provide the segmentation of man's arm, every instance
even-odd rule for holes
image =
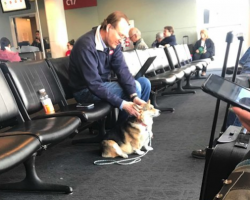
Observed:
[[[131,74],[122,54],[121,50],[117,49],[112,56],[110,63],[111,66],[115,74],[117,75],[118,81],[124,90],[128,97],[133,94],[136,93],[135,79],[134,78]]]
[[[250,112],[249,112],[238,107],[232,107],[232,109],[238,117],[243,126],[249,131],[250,131]]]

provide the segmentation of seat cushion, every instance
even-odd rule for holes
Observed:
[[[174,69],[167,72],[170,72],[172,74],[174,74],[178,80],[179,80],[183,78],[185,74],[184,71],[179,68]]]
[[[32,120],[26,122],[22,124],[20,124],[10,129],[9,132],[12,131],[29,132],[34,135],[36,135],[39,139],[42,145],[50,144],[52,143],[56,143],[66,138],[72,134],[79,126],[81,122],[79,118],[77,117],[51,117],[53,118],[48,118]]]
[[[66,115],[70,115],[71,112],[72,116],[78,116],[83,120],[87,121],[88,122],[93,122],[103,118],[109,114],[112,109],[112,106],[109,104],[105,102],[101,102],[101,101],[99,102],[95,102],[93,108],[80,108],[76,107],[76,104],[71,104],[64,107],[60,110],[62,111],[57,114]],[[80,117],[83,116],[84,116],[84,118]]]
[[[150,80],[152,87],[157,86],[166,85],[170,85],[172,84],[176,81],[176,77],[173,73],[169,72],[166,72],[159,74],[153,77],[147,78]]]
[[[196,66],[196,70],[199,70],[203,69],[203,65],[205,68],[207,66],[206,62],[193,62],[189,63]]]
[[[38,151],[41,146],[40,141],[35,137],[31,135],[12,135],[8,136],[0,136],[0,144],[1,142],[0,149],[0,173],[1,173],[10,169],[20,163],[21,163],[37,151]]]

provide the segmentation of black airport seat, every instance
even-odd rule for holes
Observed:
[[[184,46],[181,44],[177,45],[174,45],[173,47],[175,51],[176,55],[178,59],[179,64],[181,65],[181,69],[186,68],[190,69],[191,73],[187,75],[186,76],[186,85],[182,87],[185,89],[200,89],[200,86],[192,86],[190,82],[191,76],[196,73],[203,68],[201,67],[198,68],[194,63],[189,63],[188,58],[187,58]],[[197,63],[199,66],[199,64],[201,65],[203,63]]]
[[[77,108],[76,110],[76,105],[75,103],[71,104],[67,104],[63,106],[60,107],[62,113],[63,112],[75,112],[75,114],[80,115],[84,115],[85,117],[85,121],[91,124],[95,122],[99,124],[98,127],[99,133],[97,137],[96,138],[92,138],[81,140],[74,140],[72,143],[74,144],[84,142],[98,142],[103,139],[102,138],[102,137],[105,133],[105,124],[106,120],[105,120],[107,116],[109,117],[109,121],[113,120],[113,115],[114,110],[110,104],[106,102],[101,101],[95,103],[94,108],[89,109],[83,108]],[[68,100],[74,98],[72,91],[68,84],[69,82],[68,67],[69,69],[69,57],[62,57],[60,58],[48,59],[47,62],[49,67],[53,73],[60,89],[61,89],[63,96],[64,99]],[[113,121],[109,123],[116,123]]]
[[[182,67],[179,62],[176,54],[173,47],[171,46],[164,48],[166,54],[169,62],[169,64],[172,70],[170,70],[174,73],[180,72],[180,71],[184,73],[184,76],[186,80],[189,79],[192,74],[195,70],[196,69],[195,66],[191,65],[186,66]],[[184,90],[182,85],[183,85],[184,78],[182,78],[178,83],[177,87],[175,91],[173,91],[173,93],[178,94],[195,93],[195,91],[185,90]],[[161,94],[164,95],[169,94],[169,92],[165,92]]]
[[[9,135],[1,135],[0,133],[0,144],[1,142],[0,149],[0,173],[6,172],[19,164],[23,163],[26,159],[30,157],[41,148],[41,144],[38,138],[35,136],[29,133],[21,132],[9,132]]]
[[[91,109],[83,108],[77,108],[75,103],[69,106],[62,92],[62,88],[59,87],[58,82],[58,78],[55,78],[56,74],[53,74],[46,61],[42,60],[40,61],[32,61],[24,63],[6,63],[1,65],[1,67],[7,77],[7,79],[11,84],[15,92],[15,94],[21,101],[24,110],[27,110],[28,112],[24,113],[28,119],[29,117],[28,113],[31,114],[38,111],[42,109],[42,105],[40,102],[39,95],[38,91],[43,88],[51,99],[53,104],[59,104],[60,109],[57,113],[52,114],[40,116],[36,116],[36,118],[52,117],[63,116],[76,116],[81,118],[82,122],[93,122],[97,120],[105,117],[111,111],[111,107],[108,103],[104,102],[95,103],[95,107]]]
[[[29,140],[36,138],[40,145],[42,149],[46,149],[47,146],[56,144],[62,140],[67,138],[75,132],[80,125],[81,121],[78,117],[62,117],[54,118],[56,117],[42,119],[32,120],[24,120],[24,118],[19,110],[14,97],[8,84],[1,70],[0,71],[0,96],[3,98],[0,98],[0,121],[1,127],[5,128],[5,130],[1,130],[0,137],[14,136],[24,138],[23,135],[30,136],[30,139],[26,141],[29,146]],[[38,191],[48,191],[68,193],[72,193],[72,188],[68,186],[50,184],[42,182],[38,177],[36,173],[35,166],[35,159],[37,152],[33,151],[27,152],[28,148],[27,149],[23,147],[24,151],[24,154],[33,154],[29,157],[27,157],[24,163],[26,171],[26,176],[24,180],[20,182],[16,183],[2,184],[0,186],[0,190],[15,190]],[[15,119],[16,124],[11,127],[4,127],[5,122]],[[29,106],[29,110],[35,111],[35,106],[34,108]],[[24,79],[25,83],[30,81],[28,79]],[[35,96],[32,96],[30,100],[35,99]],[[36,148],[34,145],[32,149]],[[0,165],[2,164],[0,161]]]

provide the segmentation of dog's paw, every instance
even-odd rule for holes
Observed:
[[[154,149],[150,146],[145,146],[145,149],[148,151],[152,151]]]
[[[139,150],[135,150],[135,153],[139,155],[141,155],[145,153],[144,151]]]
[[[128,155],[124,153],[121,155],[121,157],[126,158],[128,158]]]

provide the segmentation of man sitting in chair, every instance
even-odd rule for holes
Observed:
[[[129,31],[129,37],[132,42],[133,42],[134,48],[135,49],[147,49],[148,47],[147,45],[141,37],[141,33],[140,30],[134,27],[135,28],[131,28]]]
[[[104,20],[102,24],[83,35],[75,43],[70,55],[69,70],[69,84],[72,89],[76,101],[80,103],[90,103],[102,100],[108,102],[113,106],[119,108],[122,112],[118,115],[121,122],[129,115],[139,116],[140,114],[138,109],[134,106],[135,104],[140,105],[146,104],[146,102],[149,98],[151,87],[150,81],[146,77],[141,77],[136,80],[133,78],[124,60],[121,50],[121,44],[129,33],[129,21],[126,15],[119,11],[117,11],[112,13]],[[112,70],[118,76],[118,81],[114,82],[110,81]]]

